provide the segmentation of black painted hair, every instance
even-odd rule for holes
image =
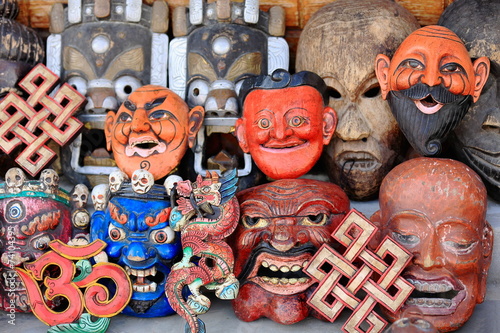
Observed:
[[[316,89],[320,93],[323,98],[324,104],[328,106],[329,96],[328,88],[321,76],[309,71],[302,71],[292,75],[287,71],[283,69],[277,69],[270,75],[259,75],[250,77],[244,80],[240,89],[239,94],[240,105],[242,106],[247,95],[252,91],[258,89],[281,89],[289,87],[310,86]]]

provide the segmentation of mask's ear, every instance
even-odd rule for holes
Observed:
[[[90,238],[91,241],[95,241],[97,239],[106,240],[109,225],[106,223],[105,216],[105,212],[101,211],[96,211],[92,214],[91,219]]]
[[[485,220],[485,225],[483,229],[482,242],[482,246],[483,250],[482,253],[483,257],[482,264],[482,271],[481,271],[479,287],[477,298],[477,302],[478,304],[483,302],[485,297],[486,291],[487,276],[488,272],[491,262],[492,258],[493,244],[494,238],[493,231],[489,223]]]
[[[236,122],[235,128],[235,133],[238,140],[240,146],[244,153],[249,153],[249,149],[246,138],[245,122],[245,118],[238,118]]]
[[[329,144],[330,140],[334,133],[338,122],[338,118],[336,113],[334,109],[328,106],[324,108],[323,121],[323,144],[325,145]]]
[[[490,69],[490,60],[486,57],[481,57],[475,60],[473,64],[475,76],[474,79],[474,84],[473,101],[474,103],[478,100],[482,90],[486,82],[489,75]]]
[[[189,111],[188,116],[189,117],[188,124],[188,140],[189,148],[193,148],[196,137],[196,136],[201,127],[203,123],[204,117],[204,108],[201,106],[196,106]]]
[[[375,72],[380,85],[380,87],[383,99],[387,99],[386,98],[389,92],[389,76],[388,78],[390,63],[390,58],[382,54],[378,54],[375,61]]]
[[[371,250],[375,250],[378,246],[384,237],[382,231],[381,210],[377,210],[369,219],[378,229],[375,235],[370,241],[369,246]]]
[[[105,127],[104,129],[106,141],[106,149],[109,151],[113,150],[112,149],[111,143],[112,135],[112,131],[113,127],[116,117],[116,112],[110,111],[107,114],[105,122]]]

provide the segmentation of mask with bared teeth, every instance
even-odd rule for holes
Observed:
[[[262,317],[267,317],[279,323],[290,324],[300,321],[310,315],[321,316],[314,313],[306,302],[314,282],[302,271],[321,245],[332,242],[330,235],[340,223],[349,209],[349,201],[346,194],[337,185],[309,179],[285,179],[244,190],[237,195],[241,206],[241,220],[232,240],[232,245],[235,255],[235,273],[241,284],[238,298],[233,301],[233,308],[238,318],[244,321],[253,321]]]
[[[134,192],[130,181],[124,181],[117,191],[113,193],[105,210],[98,210],[93,213],[91,223],[91,240],[100,239],[107,243],[106,252],[110,261],[123,267],[131,280],[133,292],[130,302],[123,311],[124,314],[141,317],[156,317],[170,315],[175,313],[167,299],[164,291],[166,280],[171,270],[172,265],[181,253],[180,235],[172,230],[169,224],[168,219],[170,212],[170,202],[163,186],[155,185],[146,193]]]
[[[491,260],[493,237],[492,229],[486,220],[487,198],[485,187],[477,174],[460,162],[446,159],[418,158],[403,163],[392,170],[383,181],[380,190],[380,209],[370,218],[374,223],[379,224],[382,235],[390,236],[414,254],[412,261],[403,272],[403,276],[416,288],[397,314],[386,313],[392,321],[406,309],[414,307],[441,332],[453,331],[462,326],[471,316],[476,304],[484,300],[486,289],[486,279]]]

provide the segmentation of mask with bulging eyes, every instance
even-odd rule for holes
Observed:
[[[240,289],[238,297],[233,302],[233,308],[238,318],[244,321],[253,321],[264,316],[282,324],[291,324],[302,320],[311,315],[321,317],[306,304],[313,282],[309,276],[302,271],[321,245],[332,242],[330,235],[340,223],[349,209],[349,201],[346,195],[336,184],[304,179],[286,179],[244,190],[238,194],[241,210],[241,220],[233,236],[232,245],[235,256],[235,274],[240,281]]]
[[[132,192],[132,184],[125,182],[119,191],[113,194],[105,211],[97,211],[92,215],[91,226],[91,240],[100,239],[105,241],[108,245],[105,250],[111,262],[117,263],[125,269],[132,283],[133,292],[131,300],[123,312],[124,314],[141,317],[154,317],[170,315],[175,313],[165,295],[165,283],[174,262],[181,253],[182,249],[179,234],[171,229],[168,222],[171,208],[163,187],[153,184],[153,189],[147,193]]]
[[[0,309],[5,311],[30,312],[27,292],[24,285],[18,277],[15,268],[23,268],[23,263],[34,261],[49,249],[49,242],[57,239],[66,244],[72,237],[72,211],[70,205],[70,197],[68,193],[58,188],[54,191],[48,188],[40,181],[22,181],[19,185],[19,193],[11,193],[9,185],[5,183],[0,184],[0,251],[1,255],[0,264]],[[51,304],[56,305],[61,300],[55,296]]]

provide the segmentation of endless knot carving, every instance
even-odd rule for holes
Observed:
[[[25,147],[15,160],[21,167],[34,176],[48,164],[57,154],[45,145],[51,138],[61,146],[68,142],[82,127],[82,123],[72,116],[78,109],[85,98],[69,85],[65,84],[48,96],[59,78],[43,64],[39,64],[25,77],[20,81],[19,86],[30,95],[26,100],[14,92],[10,92],[0,103],[0,147],[5,153],[9,154],[17,147],[24,144]]]
[[[344,332],[381,332],[388,323],[372,310],[378,302],[392,312],[397,311],[415,288],[411,284],[399,276],[410,260],[412,255],[405,249],[389,237],[384,238],[374,253],[366,247],[377,231],[376,227],[355,210],[351,210],[342,223],[331,236],[346,248],[343,255],[325,244],[320,249],[306,268],[306,273],[319,282],[319,285],[307,302],[332,323],[346,306],[354,311],[342,328]]]

